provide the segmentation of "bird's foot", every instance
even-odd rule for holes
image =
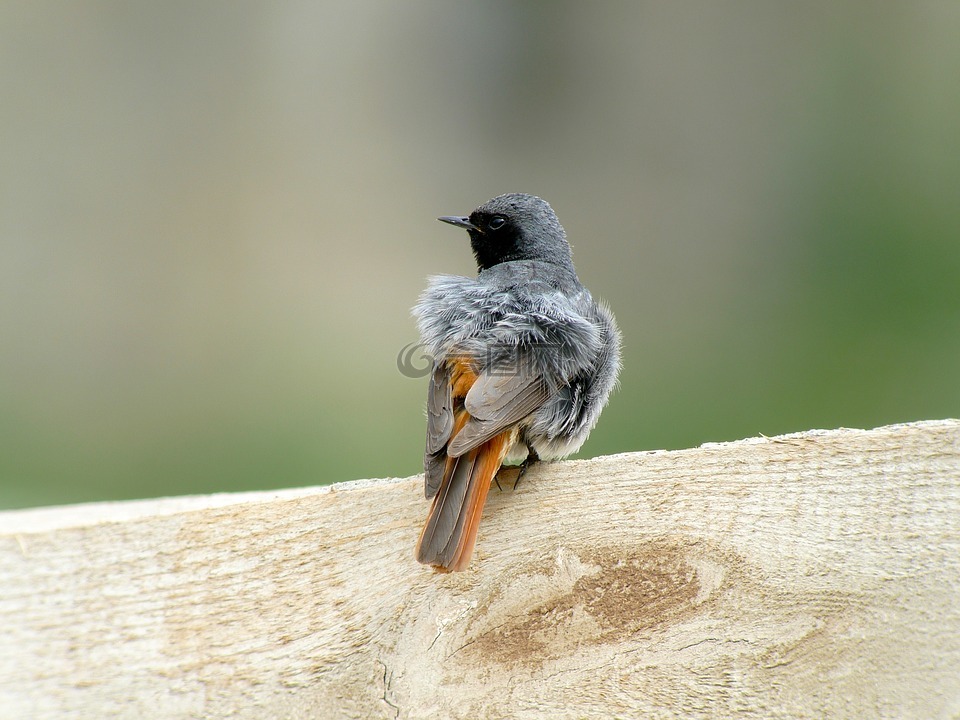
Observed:
[[[519,472],[514,482],[513,490],[516,490],[517,486],[522,478],[530,467],[540,461],[540,459],[536,451],[532,448],[528,448],[528,454],[524,461],[519,466]]]
[[[521,479],[532,465],[540,461],[540,459],[536,452],[531,447],[526,458],[521,464],[514,466],[502,466],[497,472],[493,479],[499,490],[502,492],[501,479],[505,482],[509,482],[509,475],[516,473],[513,482],[513,488],[515,491]]]

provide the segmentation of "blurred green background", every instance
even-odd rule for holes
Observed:
[[[581,455],[664,448],[814,428],[859,427],[960,415],[960,10],[958,2],[486,2],[29,2],[0,3],[0,507],[317,484],[365,477],[406,476],[421,471],[425,382],[398,373],[396,355],[417,336],[409,311],[429,274],[475,272],[465,234],[434,221],[440,214],[465,214],[494,194],[521,190],[548,198],[568,230],[581,280],[614,308],[625,338],[622,384]]]

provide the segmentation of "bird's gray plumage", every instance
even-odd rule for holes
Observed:
[[[564,231],[550,205],[536,196],[508,193],[483,204],[467,218],[446,218],[468,229],[480,272],[477,277],[434,276],[413,310],[425,348],[436,360],[428,397],[426,496],[436,495],[442,456],[458,457],[510,426],[518,425],[521,435],[506,459],[513,463],[524,459],[530,446],[543,459],[557,459],[578,450],[596,423],[618,376],[620,361],[620,335],[610,309],[593,298],[577,277]],[[453,437],[448,382],[444,390],[443,361],[455,356],[470,356],[479,375],[464,404],[472,419]],[[501,217],[505,224],[492,226]]]

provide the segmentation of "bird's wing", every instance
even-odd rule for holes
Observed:
[[[427,414],[427,422],[425,460],[425,495],[427,499],[433,498],[438,491],[443,477],[445,460],[445,448],[452,432],[454,421],[452,390],[452,380],[449,367],[446,363],[437,363],[434,367],[428,387],[428,393],[426,406]]]
[[[464,405],[470,417],[461,429],[451,438],[445,453],[451,457],[458,457],[484,443],[529,415],[542,405],[549,398],[549,388],[543,377],[532,371],[528,364],[522,362],[512,367],[501,366],[493,370],[487,370],[479,375],[466,394]]]
[[[446,364],[437,364],[433,371],[428,389],[427,408],[427,423],[426,452],[433,453],[443,449],[450,437],[453,426],[453,414],[452,387],[450,373]]]

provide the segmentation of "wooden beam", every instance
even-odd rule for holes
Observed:
[[[644,452],[538,466],[518,486],[491,492],[473,562],[466,573],[439,575],[413,561],[413,547],[426,510],[420,478],[363,481],[302,490],[0,512],[0,716],[13,718],[164,717],[308,718],[483,717],[957,717],[960,707],[960,421],[945,420],[861,430],[816,431],[668,452]]]

